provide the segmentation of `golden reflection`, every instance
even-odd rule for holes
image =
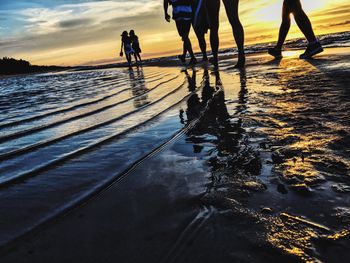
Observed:
[[[326,238],[334,241],[350,236],[350,231],[349,229],[345,229],[343,230],[342,230],[331,235],[328,235]]]
[[[279,217],[271,218],[270,220],[271,225],[268,226],[267,241],[272,245],[278,249],[283,251],[288,254],[293,255],[305,262],[315,262],[315,258],[312,257],[308,252],[313,250],[313,245],[312,241],[319,236],[316,229],[310,227],[302,221],[300,223],[296,218],[298,217],[290,216],[286,217],[281,214]]]
[[[328,114],[332,109],[323,104],[329,95],[324,92],[318,85],[326,88],[334,86],[334,81],[309,62],[294,58],[301,52],[295,51],[289,51],[284,53],[287,58],[277,62],[274,68],[269,68],[269,72],[262,77],[262,86],[276,85],[278,83],[279,89],[284,91],[275,96],[276,93],[260,93],[256,96],[263,107],[264,111],[256,114],[252,118],[263,126],[258,130],[265,134],[271,140],[271,154],[273,155],[274,171],[277,175],[280,183],[300,197],[309,197],[311,192],[314,195],[328,187],[326,183],[320,187],[329,177],[348,172],[350,168],[350,162],[343,156],[333,151],[330,146],[334,142],[342,138],[337,131],[342,130],[346,131],[347,127],[327,118]],[[266,239],[269,244],[287,254],[291,255],[304,262],[318,262],[314,253],[316,251],[315,240],[325,239],[331,241],[349,237],[350,233],[349,226],[336,232],[328,227],[305,218],[281,212],[275,216],[268,216],[262,215],[264,222],[268,222],[266,226]],[[330,188],[327,193],[331,196],[334,192]]]
[[[325,149],[335,140],[340,138],[335,133],[317,132],[314,125],[321,125],[315,121],[315,117],[312,121],[307,118],[307,112],[313,108],[313,107],[306,98],[304,92],[307,94],[309,90],[314,89],[314,82],[307,83],[307,80],[302,81],[307,76],[312,76],[320,73],[318,69],[306,61],[290,58],[281,60],[274,76],[288,95],[288,99],[283,97],[272,102],[265,101],[274,105],[266,112],[262,121],[266,122],[268,127],[261,130],[269,135],[273,140],[281,145],[282,150],[278,153],[280,158],[284,161],[276,168],[281,174],[282,178],[293,185],[294,189],[298,190],[322,181],[322,177],[317,167],[315,167],[323,157]],[[338,161],[346,164],[347,162],[342,159]],[[335,129],[328,124],[328,128]],[[313,132],[306,132],[311,129]]]
[[[129,75],[131,86],[132,97],[134,97],[134,106],[135,108],[139,108],[149,103],[147,94],[148,90],[146,87],[146,83],[144,77],[143,68],[141,67],[137,67],[136,72],[136,77],[134,70],[129,70]]]

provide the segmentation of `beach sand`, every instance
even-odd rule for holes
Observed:
[[[129,155],[130,163],[116,172],[114,177],[81,204],[4,246],[1,251],[1,262],[128,262],[132,263],[143,262],[312,262],[319,260],[326,262],[346,262],[350,255],[350,101],[349,48],[330,48],[315,58],[307,61],[298,59],[299,51],[288,51],[282,60],[272,60],[269,56],[260,53],[248,56],[246,70],[232,69],[234,57],[221,59],[219,75],[199,67],[180,73],[180,68],[163,66],[158,69],[171,74],[179,74],[178,78],[185,81],[184,99],[153,121],[129,134],[130,141],[137,137],[137,144],[125,143],[123,147],[129,149],[124,155]],[[106,146],[101,146],[96,150],[119,145],[119,140],[112,141]],[[95,162],[113,162],[114,158],[102,161],[96,153]],[[148,104],[144,99],[133,103]],[[149,145],[144,150],[140,145]],[[93,173],[104,173],[103,169]]]

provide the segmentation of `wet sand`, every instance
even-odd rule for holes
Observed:
[[[255,54],[249,57],[246,70],[239,71],[232,68],[232,59],[221,61],[219,75],[198,67],[196,71],[189,69],[178,77],[186,80],[185,100],[178,103],[164,116],[135,131],[133,135],[148,134],[137,143],[150,144],[140,159],[116,175],[108,187],[82,204],[3,248],[1,252],[1,262],[232,262],[303,262],[320,260],[326,262],[346,262],[350,255],[350,137],[349,48],[333,48],[326,51],[312,60],[306,61],[297,59],[298,51],[289,51],[284,59],[276,61],[263,54]],[[136,152],[137,145],[126,144]],[[133,103],[144,105],[145,99]],[[121,142],[111,141],[115,146]],[[102,161],[96,154],[97,162]],[[105,173],[96,169],[95,173]],[[173,72],[174,68],[164,69]]]

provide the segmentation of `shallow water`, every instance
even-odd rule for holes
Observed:
[[[0,80],[3,91],[1,98],[0,151],[1,245],[37,226],[121,176],[126,178],[119,185],[119,211],[124,211],[119,220],[129,222],[128,235],[124,237],[124,252],[119,255],[120,260],[135,247],[143,247],[145,241],[134,237],[145,236],[151,230],[155,231],[147,246],[160,246],[159,256],[146,251],[134,256],[134,263],[148,257],[167,262],[226,262],[317,261],[336,262],[349,256],[344,246],[349,244],[350,163],[349,152],[350,122],[349,118],[350,106],[348,57],[340,63],[340,56],[329,53],[310,61],[302,61],[293,57],[275,62],[264,56],[257,57],[245,71],[231,70],[232,61],[222,61],[219,75],[200,67],[195,70],[181,71],[177,68],[146,67],[131,71],[119,69],[56,73],[10,78]],[[142,160],[135,170],[125,175],[125,171],[138,160]],[[163,231],[170,234],[162,248],[160,240]],[[133,209],[128,208],[131,201]]]
[[[177,69],[141,68],[134,71],[114,70],[102,70],[91,72],[68,72],[21,77],[2,80],[1,86],[5,86],[3,100],[7,97],[21,97],[21,106],[18,110],[18,115],[10,117],[6,114],[6,110],[2,111],[1,117],[8,120],[0,124],[1,134],[0,194],[3,202],[2,213],[1,242],[5,243],[10,239],[52,216],[71,203],[78,200],[122,171],[153,148],[157,140],[165,140],[181,126],[176,122],[173,130],[157,130],[157,134],[144,134],[140,132],[120,140],[123,135],[127,135],[133,129],[140,128],[164,112],[166,116],[173,114],[169,109],[174,105],[182,101],[188,92],[184,85],[184,78]],[[34,95],[30,85],[41,91]],[[27,93],[17,90],[22,86],[28,89]],[[42,103],[44,97],[51,97],[53,100]],[[58,87],[66,81],[65,87],[51,89],[52,86]],[[84,78],[84,83],[77,82],[80,78]],[[23,204],[17,200],[26,200]],[[78,158],[85,155],[83,160]],[[147,142],[152,137],[156,137]]]

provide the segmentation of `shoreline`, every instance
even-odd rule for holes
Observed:
[[[22,73],[13,74],[5,75],[0,74],[0,79],[10,78],[15,77],[21,77],[30,76],[38,74],[55,73],[70,70],[72,70],[72,68],[68,67],[68,68],[52,70],[47,70],[34,72]]]
[[[128,67],[127,62],[117,62],[117,63],[97,65],[98,66],[80,66],[64,67],[60,70],[53,70],[14,74],[12,75],[0,75],[0,79],[13,77],[24,76],[43,73],[51,73],[68,70],[77,71],[92,70],[96,70],[116,68],[121,68]],[[169,56],[153,58],[150,58],[143,61],[142,66],[183,66],[178,60],[174,54],[173,56]],[[248,58],[252,56],[258,56],[262,54],[267,53],[267,48],[276,42],[264,42],[262,43],[251,44],[246,46],[246,55]],[[290,39],[285,42],[284,52],[291,52],[304,49],[306,46],[305,40],[301,38],[297,38],[293,39]],[[343,32],[338,32],[331,34],[321,35],[317,36],[323,40],[325,49],[334,48],[341,48],[344,46],[334,46],[337,42],[332,43],[332,38],[339,35],[350,33],[350,31],[345,31]],[[221,48],[219,51],[219,58],[224,60],[230,58],[237,58],[237,52],[236,48]],[[198,52],[194,55],[201,57],[201,53]],[[208,52],[209,57],[212,52]],[[234,52],[236,54],[226,54]],[[134,68],[137,65],[133,65]],[[248,50],[252,49],[252,51]]]

